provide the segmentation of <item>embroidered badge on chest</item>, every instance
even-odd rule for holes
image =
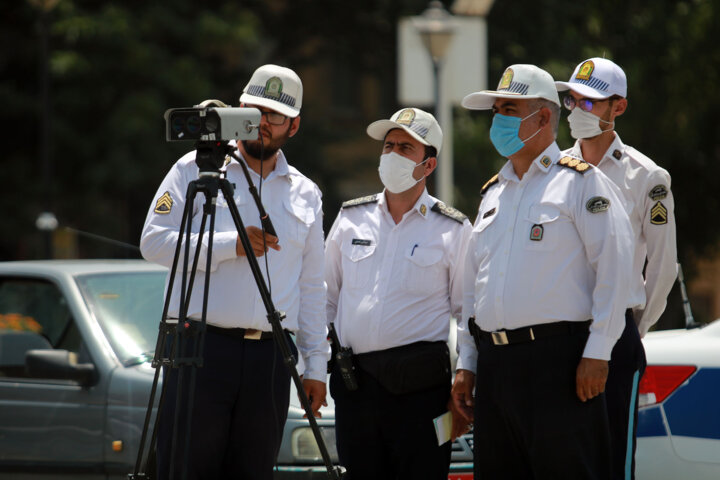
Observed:
[[[534,241],[538,241],[542,240],[543,236],[544,230],[543,226],[539,224],[534,224],[531,229],[530,234],[530,240]]]

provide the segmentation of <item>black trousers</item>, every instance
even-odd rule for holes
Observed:
[[[331,374],[330,390],[335,402],[335,417],[336,441],[340,462],[347,470],[349,480],[393,480],[414,478],[433,480],[447,480],[451,451],[451,442],[438,446],[433,419],[447,411],[447,405],[450,395],[450,385],[421,392],[398,395],[391,394],[372,377],[361,369],[357,369],[359,389],[351,392],[346,389],[337,367]]]
[[[247,340],[207,331],[204,350],[204,366],[196,369],[197,375],[193,407],[190,413],[192,418],[189,454],[187,458],[187,479],[272,479],[272,472],[280,445],[289,405],[290,377],[279,349],[273,340]],[[157,447],[158,457],[158,479],[182,479],[186,435],[187,401],[192,394],[189,390],[191,368],[185,366],[181,392],[178,397],[178,368],[164,371],[164,381],[168,383],[165,405],[160,413]],[[175,433],[173,429],[176,400],[181,403],[179,428]],[[171,477],[170,457],[174,433],[176,437],[175,463]]]
[[[646,366],[645,352],[634,319],[632,310],[628,309],[626,313],[626,324],[622,335],[615,345],[611,355],[609,375],[606,386],[606,398],[611,436],[612,460],[612,480],[627,480],[634,479],[635,463],[636,435],[638,412],[638,385]]]
[[[576,368],[582,356],[588,332],[578,331],[574,333],[548,337],[525,343],[497,346],[483,340],[478,347],[474,436],[474,475],[477,480],[519,480],[610,479],[610,449],[607,413],[604,394],[584,403],[576,396]]]

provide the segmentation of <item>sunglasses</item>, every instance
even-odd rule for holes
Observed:
[[[571,111],[577,106],[578,106],[583,110],[587,112],[591,112],[596,102],[602,102],[610,100],[612,97],[604,99],[599,99],[593,100],[585,98],[575,100],[574,96],[568,95],[564,97],[563,102],[565,108]]]

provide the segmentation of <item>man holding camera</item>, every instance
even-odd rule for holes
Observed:
[[[270,322],[227,204],[233,201],[238,207],[255,255],[265,257],[265,278],[277,309],[286,313],[282,326],[294,335],[305,365],[304,388],[316,414],[326,398],[327,330],[322,316],[325,299],[321,193],[315,184],[288,163],[280,147],[299,130],[303,85],[294,70],[266,64],[255,71],[240,99],[241,106],[258,108],[262,113],[258,139],[237,142],[237,153],[247,165],[254,184],[258,185],[264,205],[278,236],[265,233],[241,166],[229,157],[219,171],[234,185],[234,198],[217,197],[207,315],[207,324],[202,367],[197,369],[196,390],[189,392],[186,381],[178,397],[178,369],[165,370],[164,382],[169,382],[165,404],[160,414],[158,438],[158,478],[179,477],[187,461],[187,478],[238,478],[271,479],[289,406],[290,375],[272,335]],[[146,259],[170,267],[177,243],[185,238],[180,229],[188,184],[199,177],[194,152],[189,152],[174,165],[161,184],[149,210],[141,238],[141,252]],[[200,259],[187,310],[187,318],[199,322],[202,314],[208,235],[198,236],[205,198],[199,194],[191,208],[191,252],[199,248]],[[181,260],[173,288],[168,316],[178,318],[183,265]],[[185,459],[185,416],[191,415],[189,458]],[[177,432],[173,428],[176,399],[182,405]],[[187,397],[194,397],[193,411],[187,412]],[[174,464],[169,464],[175,438]]]
[[[440,127],[433,116],[417,108],[404,108],[388,119],[374,122],[366,129],[370,137],[384,142],[379,167],[380,178],[385,187],[385,192],[345,202],[327,238],[325,277],[328,291],[327,320],[335,324],[341,346],[353,350],[357,388],[344,381],[340,365],[334,365],[329,386],[335,402],[337,448],[341,460],[352,479],[447,478],[451,450],[449,441],[439,446],[433,420],[447,411],[451,383],[450,361],[447,343],[451,316],[458,318],[461,312],[463,258],[471,224],[464,215],[430,196],[425,187],[426,179],[436,168],[443,137]]]

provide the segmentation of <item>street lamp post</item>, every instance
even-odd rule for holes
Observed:
[[[432,0],[421,16],[414,19],[414,25],[420,35],[421,39],[431,58],[433,70],[435,113],[438,121],[446,134],[443,143],[443,157],[446,161],[438,160],[438,197],[448,205],[452,205],[454,185],[453,179],[452,124],[452,112],[451,105],[441,95],[441,85],[442,63],[452,39],[455,29],[452,15],[445,9],[440,1]]]
[[[50,13],[60,0],[27,0],[31,5],[39,10],[40,17],[41,55],[40,61],[41,119],[41,148],[42,184],[44,191],[44,210],[36,220],[36,227],[42,232],[43,240],[43,253],[46,258],[52,258],[52,233],[57,227],[57,221],[52,211],[51,176],[52,176],[51,149],[50,143],[51,133],[49,54],[49,38]]]

